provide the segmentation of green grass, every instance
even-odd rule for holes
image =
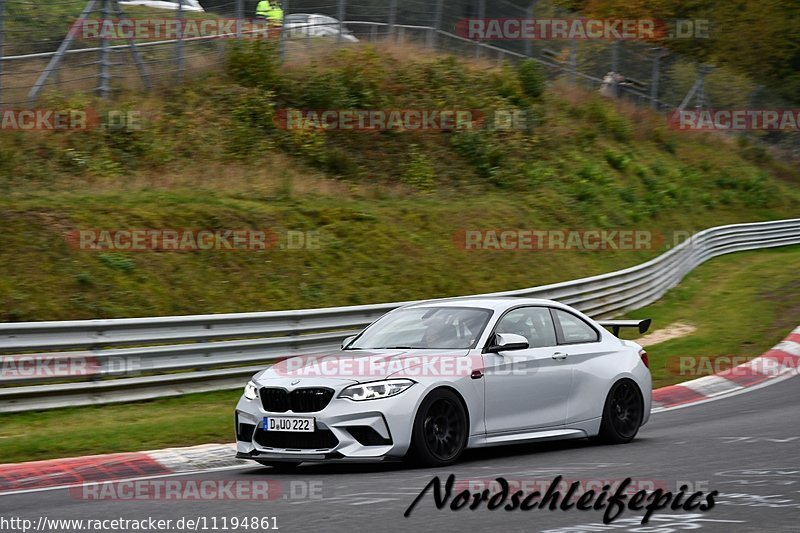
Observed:
[[[678,355],[719,355],[730,354],[756,356],[770,348],[797,325],[800,308],[800,286],[796,274],[796,266],[800,261],[800,247],[740,253],[715,259],[699,267],[657,304],[632,313],[632,317],[653,317],[655,330],[680,320],[690,322],[699,328],[693,336],[648,347],[656,388],[677,382],[683,378],[666,375],[665,364],[667,358]],[[34,413],[0,415],[0,455],[4,463],[92,454],[143,450],[232,440],[232,413],[240,391],[226,391],[129,404],[73,408]]]
[[[233,411],[241,391],[224,391],[214,393],[196,394],[154,401],[127,404],[74,408],[0,416],[0,455],[3,463],[9,463],[63,457],[155,449],[173,446],[185,446],[214,442],[228,442],[233,440]]]
[[[647,348],[655,387],[662,387],[695,377],[677,375],[677,357],[757,356],[770,349],[800,324],[800,281],[797,274],[797,266],[800,262],[800,246],[770,250],[743,252],[717,258],[697,268],[683,282],[655,304],[630,313],[630,317],[653,317],[653,329],[662,328],[679,321],[693,324],[697,329],[692,335],[660,343]]]
[[[454,242],[454,235],[466,228],[575,228],[596,226],[584,214],[554,200],[549,206],[540,205],[536,192],[509,196],[495,191],[479,197],[456,197],[377,199],[340,199],[304,196],[277,201],[272,198],[143,191],[126,194],[62,194],[14,200],[0,200],[0,224],[5,228],[0,256],[5,271],[0,276],[0,321],[174,315],[213,312],[239,312],[348,305],[481,293],[540,285],[618,269],[642,262],[663,249],[610,252],[533,252],[462,251]],[[319,250],[253,252],[117,253],[82,251],[69,246],[63,234],[71,228],[132,228],[285,228],[319,232]],[[708,215],[703,211],[662,216],[659,220],[631,226],[669,234],[681,228],[691,232],[705,226]],[[741,212],[717,210],[714,214],[715,223],[740,221]],[[781,217],[780,210],[766,218]]]

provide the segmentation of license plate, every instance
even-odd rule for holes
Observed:
[[[315,419],[303,417],[264,417],[262,426],[264,431],[287,432],[315,432]]]

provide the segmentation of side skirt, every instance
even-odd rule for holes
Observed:
[[[468,443],[468,448],[477,448],[505,444],[515,444],[529,442],[538,442],[552,440],[561,440],[582,438],[586,438],[590,435],[585,431],[581,429],[555,429],[553,430],[544,430],[496,435],[480,435],[472,436]]]

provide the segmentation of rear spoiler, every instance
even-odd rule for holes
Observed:
[[[620,328],[638,328],[639,334],[644,334],[650,327],[652,319],[646,319],[642,320],[612,320],[598,321],[598,324],[606,328],[610,328],[615,336],[619,335]]]

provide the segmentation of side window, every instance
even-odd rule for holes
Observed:
[[[554,323],[547,307],[525,307],[510,311],[500,320],[496,328],[496,333],[512,333],[521,335],[527,339],[531,348],[551,346],[557,345]]]
[[[594,342],[599,341],[599,336],[596,330],[580,318],[575,315],[559,309],[554,309],[557,318],[561,328],[564,338],[564,342],[568,344]]]

